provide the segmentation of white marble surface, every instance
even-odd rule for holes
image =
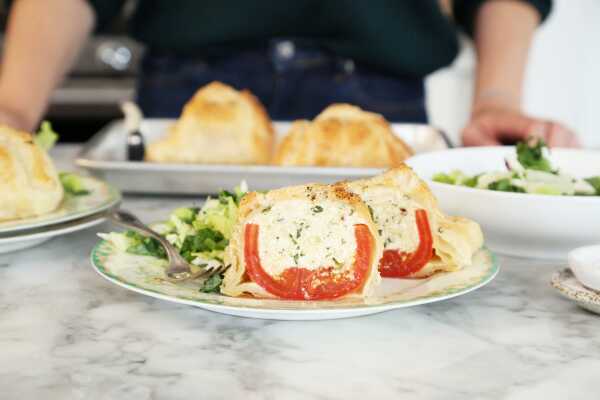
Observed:
[[[548,284],[552,272],[561,266],[556,263],[500,258],[503,270],[495,281],[476,292],[445,302],[355,319],[315,322],[276,322],[229,317],[145,297],[112,285],[93,272],[88,259],[97,228],[51,240],[37,248],[0,256],[0,399],[364,399],[590,399],[597,398],[600,382],[600,319],[558,296]],[[173,207],[188,204],[193,199],[135,198],[126,198],[124,205],[147,220],[157,220]],[[66,166],[71,149],[62,149],[57,154]]]

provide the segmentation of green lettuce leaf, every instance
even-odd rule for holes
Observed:
[[[61,172],[59,174],[59,178],[64,189],[66,193],[75,196],[87,195],[91,192],[86,189],[79,176],[73,173]]]
[[[160,243],[156,240],[134,231],[129,230],[122,232],[113,232],[106,234],[97,234],[103,239],[108,241],[119,250],[138,255],[151,256],[162,259],[166,259],[166,252]]]
[[[517,143],[517,158],[520,164],[526,169],[531,169],[551,173],[555,173],[549,160],[543,156],[543,149],[547,147],[544,140],[532,137],[524,141]]]
[[[488,189],[496,191],[513,192],[518,192],[522,193],[525,192],[523,189],[517,186],[513,185],[510,179],[500,179],[500,180],[493,182],[489,184]]]
[[[596,192],[596,195],[600,195],[600,176],[594,176],[596,177],[592,177],[584,179],[587,182],[592,186],[593,186]]]
[[[59,136],[52,128],[50,122],[44,121],[41,125],[39,132],[35,135],[34,140],[35,144],[41,148],[46,151],[50,150],[55,144],[59,137]]]
[[[220,293],[220,288],[223,278],[223,276],[219,274],[216,274],[205,280],[202,285],[199,289],[199,292],[206,293]]]

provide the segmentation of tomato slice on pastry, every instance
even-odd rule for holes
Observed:
[[[413,252],[409,253],[393,249],[384,250],[382,259],[380,260],[379,271],[382,277],[392,277],[396,278],[409,276],[423,268],[429,262],[433,255],[433,239],[426,211],[422,209],[415,210],[415,216],[419,239],[419,243],[417,249]]]
[[[342,270],[333,266],[322,266],[312,269],[301,267],[292,267],[286,268],[276,276],[271,276],[262,268],[259,251],[260,228],[258,224],[247,223],[245,227],[244,238],[244,255],[247,273],[250,279],[259,285],[271,294],[283,299],[298,300],[326,300],[338,298],[362,288],[368,277],[374,249],[374,240],[367,226],[363,224],[354,225],[356,244],[356,251],[352,268]]]

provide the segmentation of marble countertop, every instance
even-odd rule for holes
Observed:
[[[286,322],[245,319],[212,313],[188,306],[174,304],[132,293],[105,281],[92,270],[88,257],[97,232],[111,229],[106,225],[54,239],[36,248],[0,256],[0,399],[302,399],[311,400],[376,398],[381,399],[596,399],[600,374],[600,319],[558,296],[549,285],[550,274],[562,266],[554,262],[499,257],[502,269],[498,277],[485,288],[448,301],[353,319],[313,322]],[[125,197],[124,206],[147,220],[157,220],[171,209],[194,201],[190,198]],[[68,167],[75,148],[62,146],[54,153],[62,168]]]

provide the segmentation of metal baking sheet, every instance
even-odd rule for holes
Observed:
[[[237,186],[242,180],[246,181],[252,190],[266,190],[285,186],[312,182],[329,183],[341,180],[362,178],[379,173],[382,169],[374,168],[308,167],[285,167],[266,165],[218,165],[196,164],[170,164],[128,161],[126,157],[126,134],[122,120],[110,123],[90,139],[77,158],[76,163],[94,175],[111,183],[125,193],[165,194],[188,194],[193,195],[211,194]],[[432,126],[419,124],[392,124],[393,131],[413,148],[416,153],[445,149],[451,146],[445,134]],[[140,129],[147,144],[165,135],[167,128],[175,121],[170,119],[147,119],[142,122]],[[274,122],[278,140],[286,134],[290,125],[290,122]]]

